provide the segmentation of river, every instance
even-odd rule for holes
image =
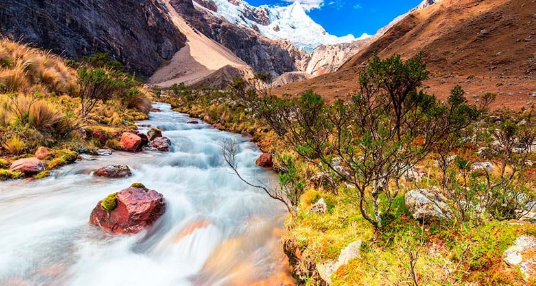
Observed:
[[[250,188],[238,179],[226,166],[221,154],[221,144],[226,139],[234,139],[240,147],[237,157],[240,172],[248,177],[265,181],[275,179],[273,174],[256,166],[254,161],[260,154],[258,148],[244,137],[215,129],[205,123],[187,125],[190,116],[172,111],[168,104],[155,103],[160,112],[151,112],[149,120],[138,122],[139,129],[146,132],[149,127],[159,127],[172,143],[172,150],[168,153],[146,150],[139,153],[114,152],[112,156],[98,156],[79,161],[55,171],[51,177],[32,181],[23,180],[0,182],[0,285],[247,285],[268,280],[284,272],[284,258],[278,238],[285,214],[283,206],[272,200],[261,191]],[[95,205],[108,194],[122,190],[134,182],[139,182],[163,194],[167,204],[166,212],[153,227],[136,235],[112,235],[88,223],[90,214]],[[105,179],[92,176],[93,169],[112,164],[125,164],[131,168],[133,176],[125,179]]]

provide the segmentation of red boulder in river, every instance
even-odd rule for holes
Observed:
[[[147,190],[142,184],[136,184],[115,194],[115,203],[114,200],[114,194],[99,202],[93,210],[90,217],[90,223],[98,226],[105,230],[118,234],[136,234],[154,223],[157,219],[161,217],[165,210],[166,205],[162,195],[154,190]]]

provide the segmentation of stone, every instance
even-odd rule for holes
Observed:
[[[312,205],[309,211],[309,213],[322,213],[322,214],[326,213],[327,209],[327,206],[323,198],[322,198],[316,202],[316,203]]]
[[[484,170],[489,172],[491,171],[495,168],[492,163],[488,162],[476,162],[472,164],[471,169],[472,170],[474,171],[479,170]]]
[[[43,162],[35,157],[30,157],[32,158],[25,158],[14,161],[11,165],[9,169],[9,170],[14,171],[19,171],[25,174],[26,175],[33,175],[39,173],[43,171],[47,168],[47,164]]]
[[[408,208],[414,219],[425,221],[429,221],[435,219],[447,219],[451,217],[445,197],[439,194],[427,189],[416,189],[410,191],[405,194],[405,203]]]
[[[120,145],[123,150],[132,152],[136,152],[140,150],[142,145],[142,138],[135,134],[130,132],[124,132],[121,137]]]
[[[170,139],[166,137],[158,137],[151,141],[151,146],[159,151],[167,152],[170,151],[171,143]]]
[[[241,130],[241,135],[245,137],[249,138],[253,137],[251,136],[253,135],[248,132],[244,130],[242,132]]]
[[[332,284],[331,278],[332,274],[338,270],[342,266],[348,264],[349,261],[356,258],[360,258],[360,248],[362,244],[362,239],[356,241],[349,244],[348,246],[341,250],[341,252],[337,260],[328,261],[321,264],[317,264],[317,269],[320,276],[328,285]]]
[[[131,171],[129,167],[125,165],[110,165],[103,167],[96,170],[93,174],[95,176],[111,178],[121,178],[128,177],[132,175]]]
[[[96,152],[97,155],[102,156],[111,156],[112,154],[112,149],[98,149]]]
[[[335,182],[328,172],[322,171],[320,171],[310,178],[309,181],[314,188],[318,188],[322,187],[327,188],[335,188],[336,185]]]
[[[217,123],[213,125],[213,127],[219,130],[225,130],[225,125],[224,127],[221,123]]]
[[[36,150],[35,155],[35,157],[40,160],[42,160],[46,158],[49,153],[49,149],[45,147],[40,147]]]
[[[480,32],[481,35],[485,35],[489,34],[489,31],[485,30],[486,29],[482,29]]]
[[[141,147],[146,146],[150,141],[147,135],[144,134],[138,131],[137,133],[136,131],[136,135],[140,137],[142,139],[141,143]]]
[[[155,138],[162,137],[162,131],[160,129],[156,128],[151,128],[147,133],[147,134],[149,141],[153,141]]]
[[[426,170],[418,167],[412,167],[404,174],[406,179],[411,181],[420,182],[424,176],[428,175],[427,174]]]
[[[518,266],[525,279],[526,279],[528,282],[529,278],[534,278],[536,274],[536,239],[532,236],[526,235],[522,235],[516,239],[514,245],[509,248],[505,251],[503,255],[503,259],[508,265],[513,267]]]
[[[101,130],[94,130],[92,133],[92,137],[98,140],[103,145],[105,144],[107,140],[105,135],[103,134]]]
[[[186,122],[188,123],[186,124],[196,124],[200,123],[196,120],[190,120]]]
[[[256,161],[256,165],[260,166],[261,167],[269,168],[273,167],[272,154],[266,153],[262,153]]]
[[[152,107],[151,112],[160,112],[162,111],[158,108],[153,108]]]
[[[154,224],[165,212],[166,204],[163,195],[154,190],[150,190],[140,187],[130,187],[118,192],[115,196],[116,204],[112,210],[108,210],[103,207],[100,201],[93,210],[90,216],[90,223],[110,232],[117,234],[135,234]]]

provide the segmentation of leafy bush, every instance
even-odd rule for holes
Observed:
[[[117,204],[117,198],[116,200],[117,193],[115,193],[108,195],[106,198],[102,200],[101,204],[102,208],[103,208],[108,211],[112,211],[116,208]]]
[[[104,102],[111,99],[120,85],[120,82],[114,78],[113,73],[109,70],[102,68],[98,68],[94,69],[86,67],[82,67],[79,71],[78,76],[79,92],[79,96],[81,100],[81,106],[80,115],[84,120],[100,100]]]
[[[17,135],[14,135],[3,144],[4,149],[9,153],[11,154],[18,155],[22,154],[25,150],[26,149],[26,145],[24,141]]]

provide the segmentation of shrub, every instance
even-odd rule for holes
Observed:
[[[117,204],[117,198],[116,200],[117,193],[114,193],[109,195],[104,199],[103,199],[101,203],[101,207],[108,211],[112,211],[116,208]]]
[[[0,160],[0,169],[7,168],[11,165],[10,164],[7,160],[1,159]]]
[[[107,141],[105,145],[107,147],[114,150],[121,150],[121,145],[118,139],[113,138],[108,140]]]
[[[151,107],[151,102],[147,97],[146,95],[145,95],[137,89],[135,88],[130,88],[121,99],[122,102],[124,107],[131,109],[135,109],[146,114],[150,113]]]
[[[7,152],[11,154],[18,155],[22,154],[26,148],[26,144],[25,143],[18,135],[14,135],[3,144],[3,146],[6,150]]]
[[[90,113],[98,102],[102,100],[104,102],[111,99],[120,85],[119,81],[115,79],[111,71],[103,68],[98,68],[94,69],[83,67],[79,71],[78,76],[79,92],[79,96],[81,100],[81,107],[80,114],[83,120]]]
[[[30,107],[29,114],[30,124],[38,130],[43,131],[51,129],[55,125],[60,122],[63,117],[62,113],[56,110],[56,108],[51,103],[41,100],[36,102]]]

